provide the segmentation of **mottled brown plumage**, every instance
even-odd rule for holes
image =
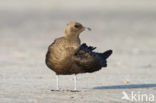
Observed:
[[[46,57],[46,63],[48,67],[52,70],[58,75],[68,75],[72,74],[85,73],[89,72],[89,73],[100,70],[103,67],[107,67],[106,60],[112,53],[112,50],[109,50],[103,53],[97,53],[92,51],[96,48],[91,47],[91,46],[89,47],[85,44],[80,45],[81,41],[80,42],[79,34],[85,30],[86,28],[78,22],[71,22],[66,26],[65,30],[64,37],[57,38],[49,47],[48,50]]]

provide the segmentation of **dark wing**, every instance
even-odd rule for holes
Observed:
[[[96,47],[88,46],[87,47],[86,43],[84,43],[80,46],[79,50],[82,50],[88,52],[92,52],[95,48],[96,50]]]
[[[107,50],[107,51],[103,53],[97,53],[92,51],[97,47],[87,46],[86,44],[82,44],[79,49],[73,57],[74,63],[86,72],[92,72],[100,70],[102,67],[106,67],[107,65],[106,59],[112,54],[112,50]]]
[[[82,71],[86,72],[90,72],[99,71],[97,70],[101,69],[100,61],[93,55],[92,56],[92,52],[95,48],[96,47],[87,46],[86,44],[82,44],[79,49],[75,54],[72,59],[73,59],[75,66],[76,64],[78,68],[79,67]]]

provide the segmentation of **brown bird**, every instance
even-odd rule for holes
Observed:
[[[112,54],[112,50],[108,50],[103,53],[101,53],[93,52],[93,51],[95,48],[96,47],[88,46],[84,43],[82,45],[79,37],[80,33],[84,31],[85,29],[92,30],[89,28],[84,26],[77,22],[69,22],[71,23],[67,24],[66,29],[65,27],[64,37],[57,38],[53,43],[49,46],[48,51],[46,55],[46,65],[52,70],[56,73],[57,85],[57,90],[59,90],[59,82],[58,75],[70,75],[74,74],[75,86],[74,90],[76,90],[76,75],[80,73],[91,73],[99,70],[103,67],[106,67],[107,65],[106,59]]]

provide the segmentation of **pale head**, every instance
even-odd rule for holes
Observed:
[[[80,36],[78,35],[86,29],[90,30],[90,28],[87,28],[85,27],[81,24],[77,22],[72,21],[71,23],[70,21],[69,25],[68,23],[65,29],[65,36]]]

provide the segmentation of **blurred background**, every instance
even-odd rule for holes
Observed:
[[[58,37],[63,36],[65,25],[71,21],[77,21],[81,23],[85,26],[92,28],[91,32],[87,31],[83,32],[80,37],[82,41],[80,42],[85,42],[89,45],[96,46],[98,52],[102,52],[108,49],[113,49],[113,55],[109,58],[108,63],[108,68],[92,74],[82,74],[78,75],[79,83],[78,88],[92,88],[101,85],[114,85],[128,83],[135,84],[139,84],[156,83],[155,77],[156,69],[156,0],[76,0],[7,0],[0,0],[0,84],[0,88],[1,92],[7,91],[6,85],[13,89],[12,90],[13,92],[17,88],[22,91],[25,91],[25,89],[31,90],[38,89],[50,89],[55,88],[55,73],[48,69],[44,63],[45,59],[45,55],[47,51],[48,46],[52,43],[54,39]],[[60,77],[62,82],[62,88],[72,88],[67,82],[73,83],[69,75],[69,77]]]

